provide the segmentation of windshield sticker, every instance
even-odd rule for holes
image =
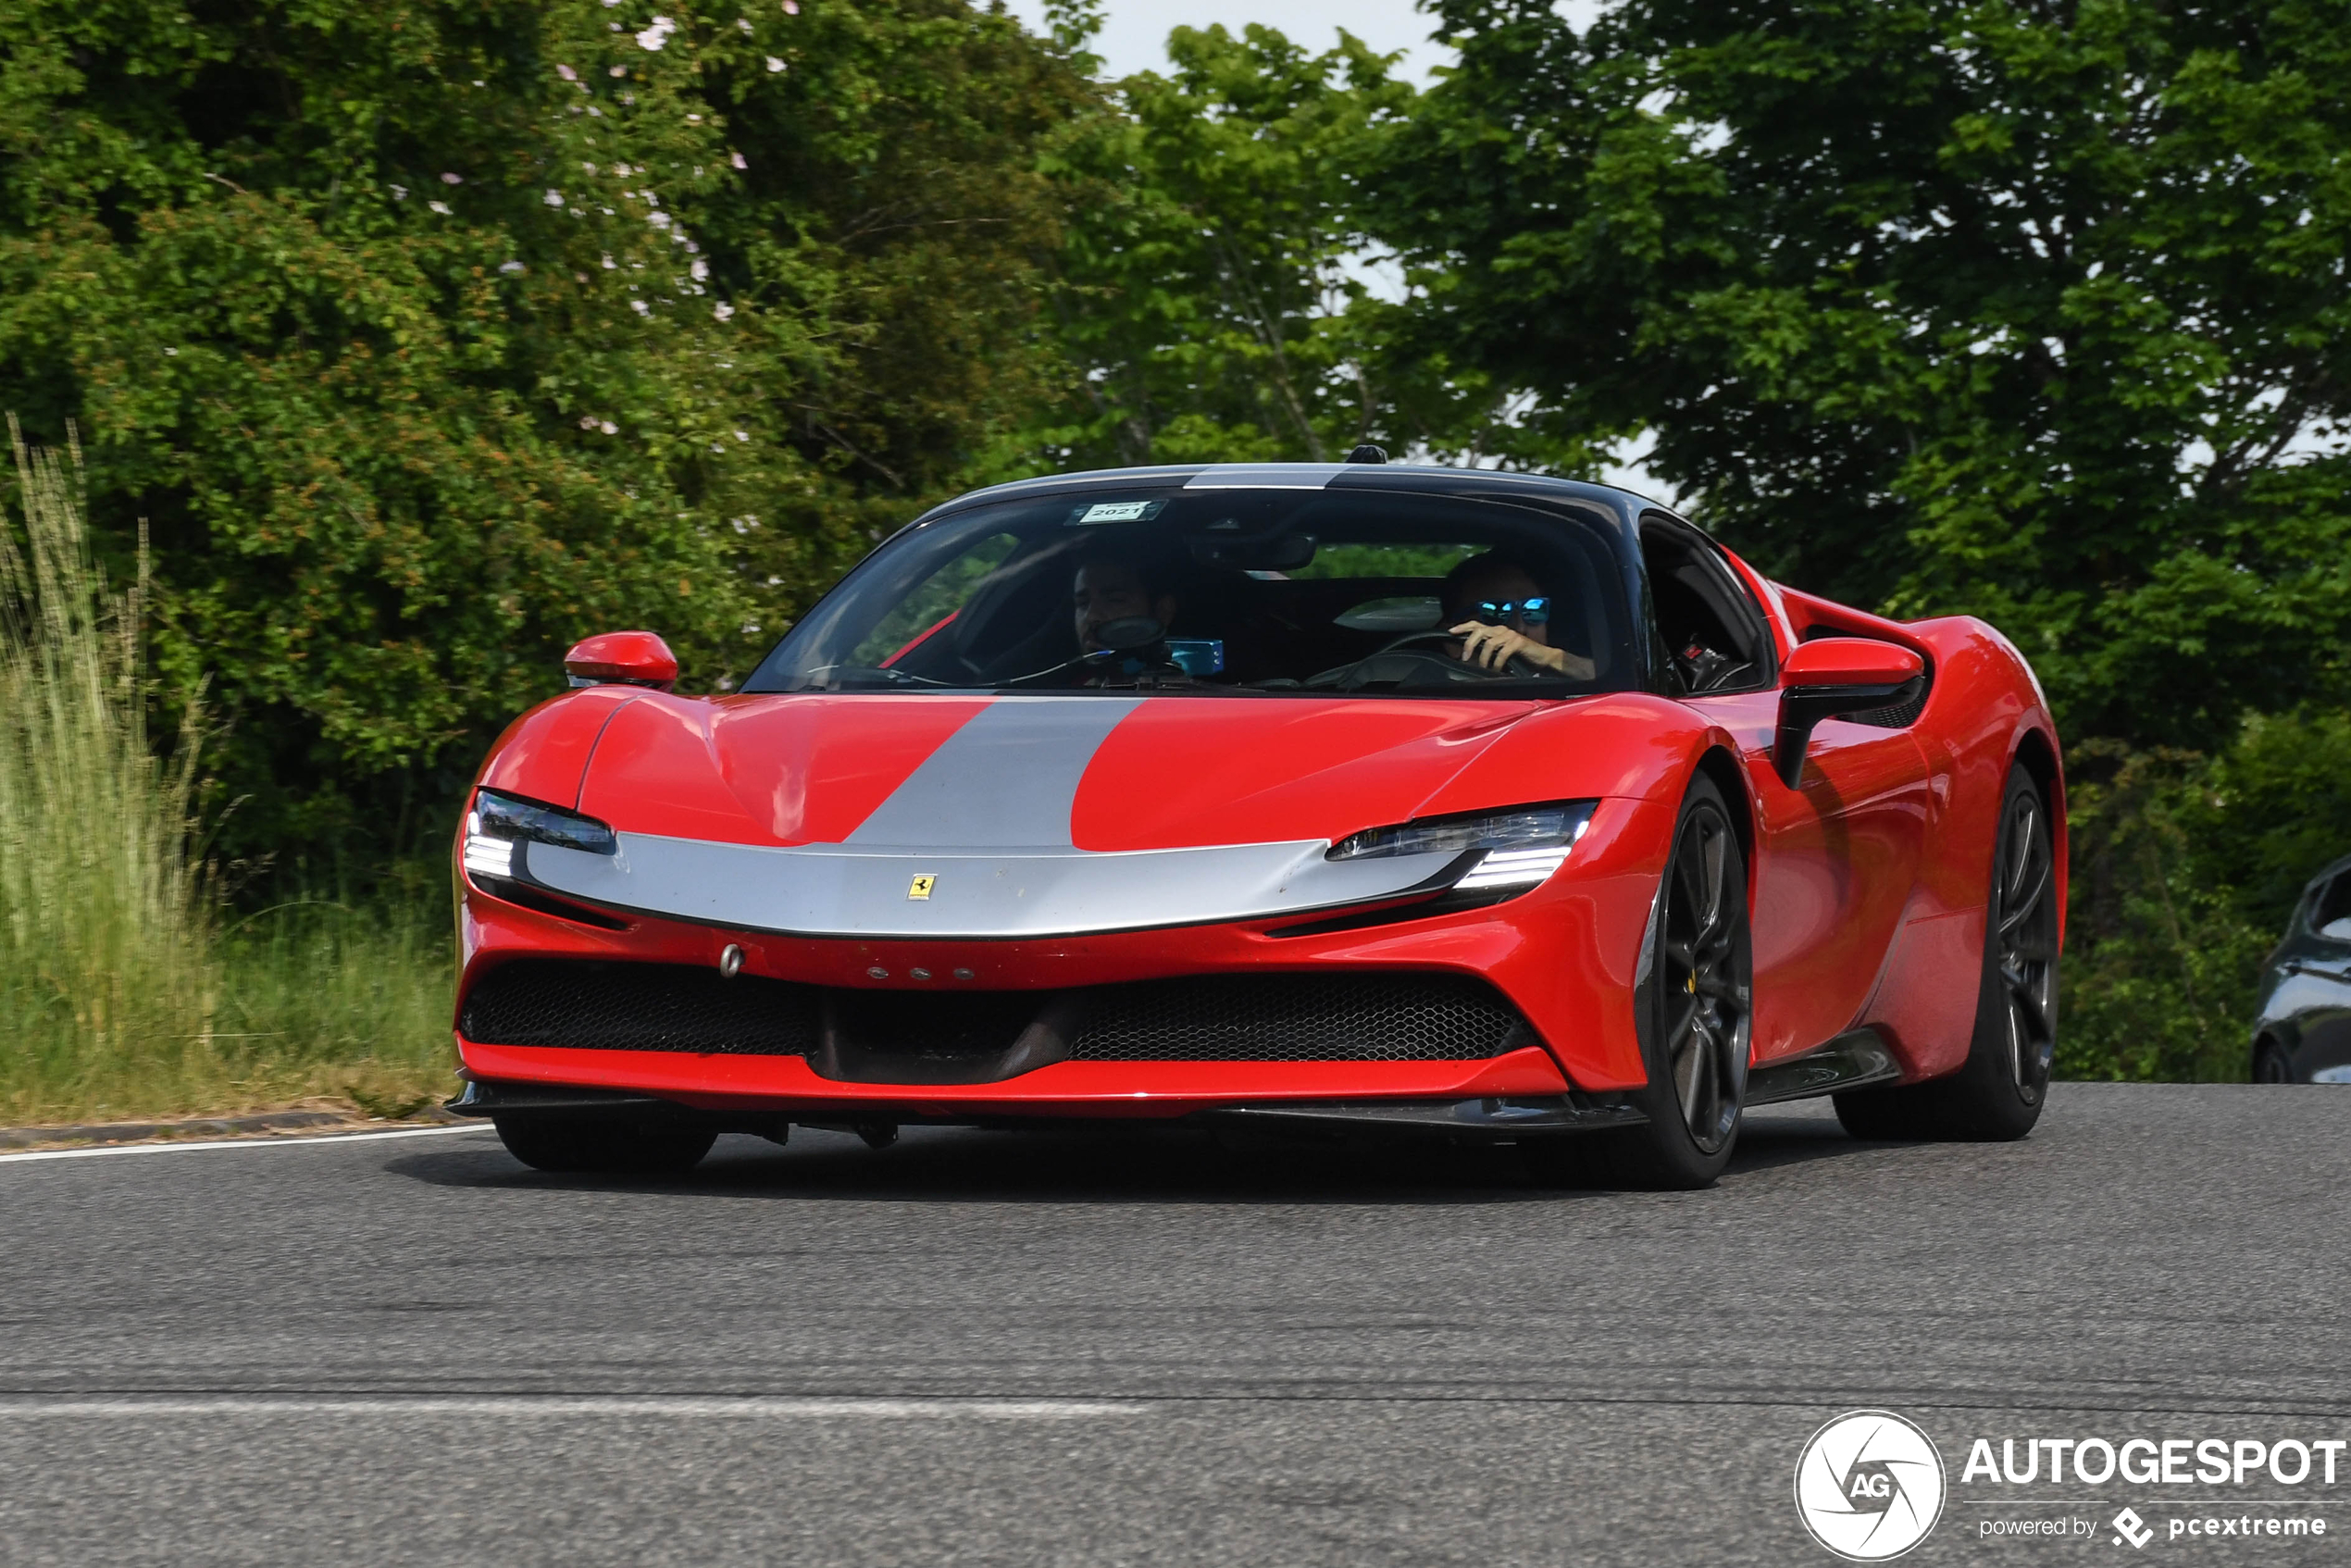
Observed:
[[[1163,500],[1098,503],[1072,513],[1065,526],[1076,526],[1151,520],[1164,507]]]

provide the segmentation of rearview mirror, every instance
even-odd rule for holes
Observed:
[[[1312,535],[1284,533],[1267,536],[1220,538],[1212,537],[1195,538],[1190,542],[1190,553],[1197,565],[1230,570],[1290,572],[1313,562],[1318,541]]]
[[[1774,770],[1788,788],[1797,789],[1811,731],[1822,720],[1895,705],[1913,699],[1922,687],[1926,665],[1917,653],[1895,644],[1864,638],[1827,638],[1800,644],[1783,664],[1781,695],[1773,754]]]
[[[565,656],[564,666],[570,686],[576,688],[607,684],[626,684],[671,691],[679,671],[677,658],[662,638],[649,631],[634,630],[603,634],[586,639],[573,646]]]

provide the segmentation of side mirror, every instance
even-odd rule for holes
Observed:
[[[1828,638],[1800,644],[1781,666],[1782,690],[1773,753],[1774,768],[1783,783],[1792,790],[1797,787],[1810,734],[1821,720],[1894,705],[1914,698],[1924,679],[1925,665],[1919,653],[1891,643],[1863,638]]]
[[[625,684],[671,691],[678,673],[678,659],[661,637],[648,631],[621,631],[592,636],[574,645],[564,657],[564,669],[573,688],[607,684]]]

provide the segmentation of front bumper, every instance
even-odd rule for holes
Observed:
[[[612,960],[716,968],[732,947],[744,975],[848,991],[998,994],[1073,990],[1184,977],[1269,974],[1451,973],[1489,983],[1526,1022],[1524,1041],[1478,1061],[1051,1061],[991,1083],[853,1082],[818,1069],[807,1054],[585,1049],[556,1043],[496,1043],[456,1036],[467,1073],[480,1080],[633,1091],[712,1112],[845,1116],[853,1106],[940,1119],[1004,1116],[1176,1116],[1222,1108],[1607,1095],[1644,1082],[1631,1001],[1643,935],[1672,824],[1672,807],[1618,797],[1602,802],[1568,865],[1534,891],[1486,907],[1384,923],[1379,910],[1303,927],[1292,916],[1146,930],[1108,930],[1003,939],[785,936],[605,908],[608,928],[493,898],[459,877],[464,964],[459,1004],[491,970],[526,957]]]

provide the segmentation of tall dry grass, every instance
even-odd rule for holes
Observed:
[[[185,714],[171,757],[157,758],[148,730],[143,630],[149,580],[143,531],[131,585],[114,591],[91,556],[79,453],[29,448],[10,417],[19,506],[0,518],[0,1123],[225,1111],[324,1097],[353,1101],[379,1114],[413,1109],[443,1087],[449,1071],[447,919],[424,905],[370,909],[307,902],[230,926],[196,854],[195,790],[203,726],[199,710]]]
[[[145,720],[142,628],[148,578],[143,538],[134,583],[120,594],[108,590],[89,555],[78,454],[28,449],[14,417],[9,418],[20,511],[0,529],[0,1093],[19,1114],[85,1101],[102,1086],[143,1082],[163,1100],[184,1096],[213,1073],[218,988],[210,910],[190,853],[197,727],[193,713],[178,756],[167,765],[152,753]]]

